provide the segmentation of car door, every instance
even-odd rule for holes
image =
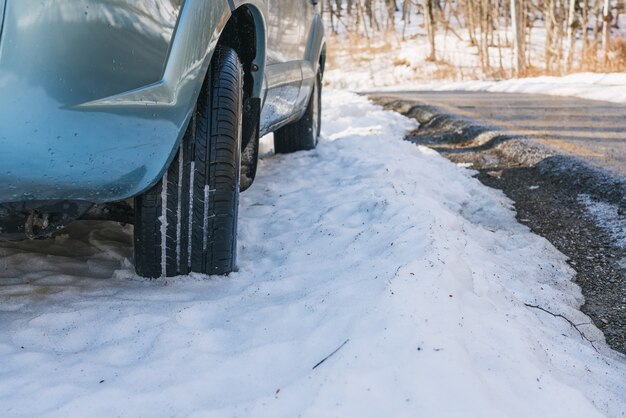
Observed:
[[[261,133],[269,132],[291,120],[299,110],[296,105],[299,100],[302,81],[302,61],[304,57],[309,23],[305,20],[310,19],[311,0],[267,0],[269,14],[267,18],[268,33],[265,82],[266,92],[264,104],[261,116]]]

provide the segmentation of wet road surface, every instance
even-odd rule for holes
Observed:
[[[452,91],[454,92],[404,92],[382,93],[387,97],[395,97],[406,100],[414,100],[453,113],[534,138],[540,143],[561,153],[579,157],[622,178],[626,178],[626,105],[569,97],[563,97],[531,94]]]

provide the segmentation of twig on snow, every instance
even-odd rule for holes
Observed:
[[[568,322],[580,335],[582,339],[590,343],[590,344],[597,353],[599,351],[594,344],[594,341],[589,339],[578,327],[578,325],[586,325],[584,324],[576,324],[562,314],[556,314],[540,306],[531,304],[525,303],[525,306],[536,309],[540,310],[553,316],[561,318]]]
[[[335,354],[344,346],[349,342],[349,339],[347,339],[336,349],[335,350],[320,361],[314,366],[313,366],[312,370],[316,369],[319,366],[332,356]]]

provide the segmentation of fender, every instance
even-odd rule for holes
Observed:
[[[252,73],[254,81],[254,85],[252,97],[259,98],[263,97],[265,87],[264,82],[266,56],[267,34],[267,27],[265,17],[268,13],[266,2],[259,0],[228,0],[232,14],[242,7],[246,7],[252,15],[256,32],[256,54],[252,64],[255,69]],[[220,29],[223,31],[224,27]]]
[[[177,152],[209,68],[213,54],[232,15],[239,7],[247,7],[253,18],[256,34],[256,54],[249,69],[253,80],[251,99],[261,99],[264,94],[264,81],[267,33],[265,17],[267,12],[267,7],[263,1],[257,0],[219,1],[187,0],[182,9],[177,28],[170,50],[162,80],[151,85],[110,97],[74,106],[71,110],[102,112],[127,115],[136,113],[145,118],[153,115],[173,122],[177,127],[177,137],[172,140],[170,150],[159,171],[149,173],[150,178],[149,182],[143,182],[140,188],[132,191],[133,196],[139,194],[151,187],[160,179]],[[258,136],[258,129],[246,129],[249,134]],[[252,137],[243,139],[246,143],[254,141]],[[206,29],[210,27],[214,27],[213,32]],[[129,196],[118,196],[123,199]]]
[[[265,15],[267,8],[264,3],[258,0],[238,1],[228,0],[229,7],[225,8],[217,2],[198,0],[186,0],[181,13],[165,68],[162,80],[148,86],[106,98],[74,106],[74,110],[87,110],[92,109],[100,111],[126,111],[128,107],[139,106],[171,107],[182,106],[192,108],[199,94],[200,88],[206,77],[213,53],[232,14],[238,7],[247,6],[253,16],[257,33],[257,53],[254,62],[257,69],[254,75],[254,97],[261,97],[265,65],[266,31]],[[207,27],[215,27],[212,32],[207,31]]]
[[[316,14],[312,23],[305,54],[305,60],[309,62],[314,70],[315,72],[319,68],[323,75],[325,63],[325,35],[323,23],[319,13]]]
[[[215,49],[229,21],[238,8],[246,7],[251,14],[257,39],[256,54],[249,54],[248,75],[251,79],[249,97],[259,99],[264,97],[267,4],[261,0],[185,0],[172,27],[172,36],[163,52],[163,62],[159,61],[150,77],[138,70],[135,82],[113,88],[104,82],[95,84],[98,88],[86,95],[73,94],[70,100],[56,100],[35,84],[28,84],[19,77],[17,83],[10,77],[1,79],[3,93],[0,98],[5,110],[0,116],[2,131],[0,138],[4,148],[0,160],[3,169],[0,179],[13,187],[0,190],[0,202],[66,200],[102,203],[122,200],[141,194],[160,179],[178,150],[204,81]],[[29,105],[32,115],[41,116],[30,125],[33,141],[27,148],[22,145],[22,124],[9,122],[22,120]],[[0,68],[8,59],[7,44],[9,37],[6,12],[2,32],[3,47],[0,51]],[[32,157],[51,162],[44,170],[33,170],[30,164]],[[248,126],[248,144],[258,129]],[[91,18],[81,13],[76,15],[78,22]],[[60,2],[43,2],[49,7],[59,7]],[[109,6],[113,4],[104,0],[90,0]],[[57,85],[65,80],[62,75],[54,80]],[[27,3],[17,0],[13,4],[23,6]],[[123,4],[132,4],[132,0],[124,0]],[[251,101],[253,111],[259,107]]]
[[[315,13],[309,32],[304,58],[301,67],[303,79],[300,94],[297,102],[301,104],[301,110],[294,119],[296,120],[302,117],[305,111],[311,94],[312,94],[318,71],[323,75],[325,64],[325,36],[323,23],[319,13]],[[319,8],[315,6],[316,10]]]

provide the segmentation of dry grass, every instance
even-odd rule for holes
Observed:
[[[410,61],[406,58],[400,57],[395,57],[393,61],[393,65],[397,67],[402,66],[410,67],[411,65]]]
[[[478,68],[465,68],[456,66],[444,60],[436,60],[434,70],[431,69],[428,73],[428,78],[433,81],[439,80],[456,81],[460,81],[470,79],[476,79],[478,76]]]
[[[415,74],[415,81],[433,81],[440,80],[455,81],[475,79],[484,79],[501,80],[513,78],[513,72],[509,69],[494,67],[484,71],[477,66],[459,66],[445,60],[416,62],[397,54],[400,39],[394,32],[377,33],[375,37],[367,37],[352,33],[341,35],[330,35],[328,41],[328,62],[331,67],[338,68],[347,61],[356,66],[369,64],[375,61],[388,62],[390,66],[408,68]],[[596,72],[626,72],[626,39],[620,37],[612,41],[609,61],[605,62],[602,54],[597,45],[591,45],[582,60],[569,71],[562,68],[549,72],[541,66],[541,61],[535,60],[536,65],[526,68],[521,77],[536,77],[546,75],[563,75],[570,73],[583,71]]]
[[[351,61],[357,63],[370,61],[377,56],[388,53],[398,44],[394,34],[390,33],[383,33],[378,35],[375,39],[369,38],[355,34],[350,33],[342,36],[330,35],[327,44],[327,59],[329,64],[333,65],[338,61],[346,57],[350,57]]]
[[[626,39],[622,37],[612,39],[608,61],[605,61],[604,56],[601,50],[601,46],[598,42],[592,43],[586,52],[578,67],[574,71],[586,71],[602,73],[621,72],[626,72]]]
[[[620,38],[614,39],[611,48],[611,58],[609,62],[609,66],[611,71],[618,72],[622,72],[626,71],[626,38]]]

